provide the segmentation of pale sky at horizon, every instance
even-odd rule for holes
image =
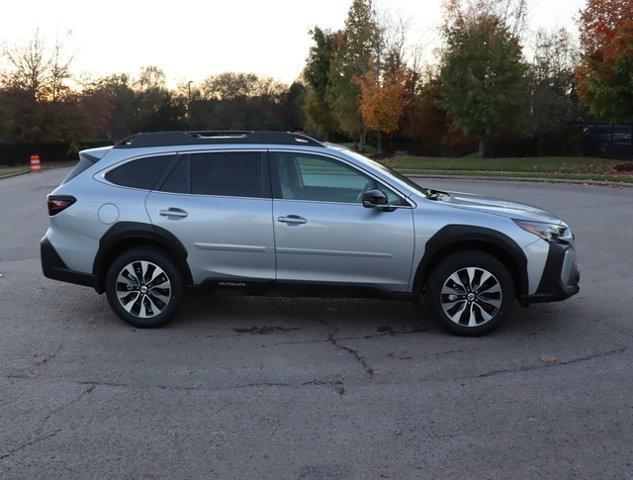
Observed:
[[[351,0],[272,0],[268,1],[246,0],[239,2],[190,0],[179,3],[171,1],[129,1],[115,0],[97,3],[73,0],[41,1],[24,0],[5,4],[0,19],[0,41],[15,44],[25,43],[38,27],[43,37],[52,43],[56,35],[62,36],[72,30],[71,50],[75,53],[73,72],[99,75],[121,72],[135,75],[141,66],[156,65],[164,70],[171,85],[189,80],[199,81],[212,74],[228,71],[251,72],[271,76],[288,83],[297,78],[301,71],[311,43],[308,32],[315,24],[323,28],[337,29],[342,28]],[[438,46],[438,27],[442,13],[442,0],[375,0],[377,9],[401,16],[409,21],[409,43],[421,45],[425,62],[433,61],[433,49]],[[541,26],[551,29],[565,26],[575,33],[577,29],[575,19],[586,0],[528,0],[528,26],[532,31]]]

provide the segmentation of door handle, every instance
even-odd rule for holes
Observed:
[[[276,219],[280,222],[288,224],[303,224],[308,223],[306,219],[297,215],[288,215],[286,216],[281,216]]]
[[[161,209],[159,213],[161,216],[168,217],[174,217],[183,218],[188,216],[188,213],[184,210],[176,208],[170,208],[168,209]]]

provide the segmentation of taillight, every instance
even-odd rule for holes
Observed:
[[[49,216],[53,216],[59,213],[67,208],[71,205],[76,202],[76,198],[71,196],[67,196],[49,195],[47,199],[48,210]]]

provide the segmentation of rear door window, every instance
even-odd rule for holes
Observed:
[[[167,177],[160,189],[161,191],[175,193],[183,193],[187,194],[190,193],[190,176],[189,157],[186,155],[180,157],[177,163]]]
[[[218,152],[193,154],[189,155],[190,190],[192,194],[224,196],[270,198],[269,176],[264,152],[242,151],[244,152]]]
[[[149,190],[154,188],[174,159],[174,155],[163,155],[159,156],[147,157],[130,161],[108,172],[105,176],[106,180],[117,185],[134,188]]]

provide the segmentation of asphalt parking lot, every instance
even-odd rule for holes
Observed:
[[[431,320],[424,306],[391,301],[254,298],[230,298],[213,295],[190,298],[177,321],[163,330],[138,330],[125,325],[111,311],[105,298],[90,289],[44,279],[39,268],[39,241],[48,224],[44,198],[68,172],[65,168],[0,180],[0,479],[101,478],[160,479],[384,479],[455,478],[500,479],[633,478],[633,189],[572,185],[436,180],[422,182],[435,187],[484,194],[530,203],[562,215],[577,232],[582,292],[566,302],[515,308],[514,319],[484,338],[457,338],[444,333]]]

